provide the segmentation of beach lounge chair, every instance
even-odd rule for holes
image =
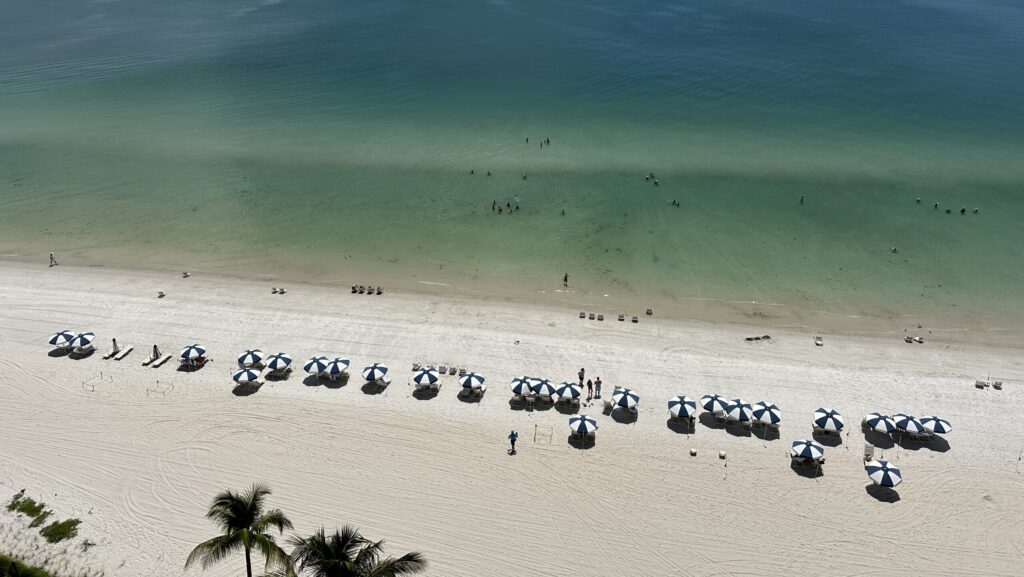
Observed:
[[[157,368],[161,366],[171,359],[173,355],[165,355],[149,365],[152,368]]]
[[[132,352],[134,348],[131,344],[124,347],[114,356],[114,360],[118,361],[122,360],[128,356]]]
[[[579,313],[579,317],[580,319],[584,319],[586,318],[586,314],[584,311],[580,311]]]
[[[83,357],[93,353],[95,349],[94,345],[91,343],[85,346],[73,348],[71,352],[71,356],[78,357]]]
[[[486,390],[486,385],[483,384],[478,387],[473,388],[472,393],[475,398],[480,399],[483,395]]]
[[[1003,385],[1002,381],[995,381],[992,383],[992,387],[996,390],[1002,390]]]

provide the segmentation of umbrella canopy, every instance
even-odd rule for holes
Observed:
[[[556,388],[555,393],[560,399],[573,399],[581,397],[582,393],[582,389],[577,384],[570,382],[563,382]]]
[[[307,373],[314,374],[320,374],[327,370],[328,360],[326,356],[316,356],[310,358],[304,365],[304,369]]]
[[[921,422],[912,416],[901,413],[897,413],[893,418],[896,428],[911,434],[917,434],[922,433],[925,429]]]
[[[829,408],[818,408],[814,414],[814,424],[818,427],[827,431],[837,432],[842,430],[844,426],[844,422],[841,415],[837,412]]]
[[[949,433],[952,429],[950,423],[946,420],[936,416],[921,417],[920,422],[924,428],[934,433],[943,434]]]
[[[256,382],[260,376],[260,372],[251,368],[243,368],[243,369],[236,371],[233,376],[233,380],[237,383],[242,384]]]
[[[895,424],[892,419],[885,415],[876,412],[866,415],[864,421],[868,428],[881,433],[890,433],[896,429]]]
[[[288,368],[292,362],[292,358],[287,353],[279,352],[268,357],[267,368],[273,371],[280,371]]]
[[[730,402],[715,393],[711,395],[704,395],[701,399],[701,405],[704,410],[709,412],[716,413],[725,412]]]
[[[196,359],[197,358],[206,355],[206,348],[199,344],[193,344],[183,348],[180,354],[180,358],[188,360]]]
[[[902,479],[901,472],[898,468],[890,465],[887,461],[881,460],[872,460],[864,466],[872,481],[877,485],[885,487],[894,487],[901,483]]]
[[[362,375],[366,381],[371,382],[382,380],[386,375],[388,371],[388,367],[378,363],[374,363],[373,365],[364,368]]]
[[[458,379],[463,388],[470,389],[478,389],[482,387],[485,380],[483,376],[471,371]]]
[[[89,346],[95,339],[95,334],[90,331],[88,332],[84,332],[77,335],[70,341],[69,345],[76,348]]]
[[[511,390],[514,395],[523,396],[532,394],[532,390],[534,383],[533,378],[526,376],[521,376],[513,379],[511,383]]]
[[[752,420],[752,405],[741,399],[735,399],[730,402],[726,409],[726,415],[728,419],[740,422],[748,422]]]
[[[330,377],[334,378],[341,375],[346,372],[350,364],[350,360],[343,358],[335,358],[326,364],[326,367],[323,372]]]
[[[54,334],[48,341],[49,344],[54,346],[61,347],[69,346],[70,342],[75,338],[75,333],[69,329],[65,329]]]
[[[814,460],[818,460],[822,458],[824,454],[824,447],[818,443],[812,440],[803,439],[794,441],[791,446],[791,456]]]
[[[264,357],[262,350],[258,349],[251,349],[246,351],[239,356],[237,361],[240,367],[251,367],[259,364],[263,361]]]
[[[630,409],[634,409],[637,405],[639,401],[639,397],[636,393],[629,389],[619,388],[614,391],[612,398],[614,408],[615,407],[621,407]]]
[[[421,386],[427,386],[432,385],[438,382],[440,378],[438,372],[434,369],[421,369],[415,373],[413,379],[414,383]]]
[[[697,414],[696,402],[684,395],[681,395],[674,397],[668,401],[668,410],[673,416],[681,418],[690,418]]]
[[[755,422],[770,425],[778,425],[781,421],[781,411],[775,404],[771,404],[765,401],[760,401],[753,406],[752,419]]]
[[[571,430],[576,433],[589,435],[598,429],[597,421],[591,417],[584,415],[578,415],[569,419],[569,425]]]
[[[556,393],[556,387],[551,382],[546,379],[542,379],[534,382],[532,389],[535,394],[542,397],[549,397]]]

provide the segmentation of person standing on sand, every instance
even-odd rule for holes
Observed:
[[[518,438],[518,433],[513,429],[508,436],[510,443],[511,447],[508,454],[512,455],[516,454],[515,444]]]
[[[600,398],[601,396],[601,392],[602,382],[600,378],[601,377],[597,377],[594,384],[595,384],[595,398]]]
[[[587,389],[587,399],[588,401],[592,399],[593,397],[593,384],[592,380],[588,379],[586,383]]]
[[[564,273],[563,280],[563,286],[566,287],[568,286],[568,282],[569,278],[567,273]]]
[[[57,261],[55,260],[54,253],[50,251],[49,256],[49,265],[50,267],[58,265]]]
[[[586,369],[582,368],[581,368],[578,373],[579,381],[581,387],[584,384],[585,370]]]

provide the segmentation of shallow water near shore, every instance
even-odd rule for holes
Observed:
[[[0,253],[35,260],[52,250],[74,263],[191,269],[270,278],[434,288],[519,298],[615,298],[668,306],[759,302],[784,308],[887,317],[915,315],[979,322],[1019,322],[1024,202],[1024,76],[1017,62],[1024,49],[1024,10],[1008,2],[903,2],[815,8],[794,2],[671,3],[461,2],[217,2],[193,6],[58,2],[61,10],[4,6],[0,15],[17,24],[0,39]],[[519,210],[492,212],[492,202],[516,204]],[[557,293],[567,271],[573,293]]]

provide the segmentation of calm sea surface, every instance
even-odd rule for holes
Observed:
[[[124,266],[164,266],[265,277],[398,285],[445,283],[458,290],[525,297],[559,289],[564,271],[578,293],[671,303],[754,301],[848,314],[895,315],[906,313],[1002,319],[1021,313],[1024,266],[1024,5],[1014,0],[867,0],[862,2],[581,0],[201,0],[9,0],[0,5],[0,252],[8,257],[44,259],[51,249],[66,261]],[[513,204],[512,213],[492,211],[492,202]]]

